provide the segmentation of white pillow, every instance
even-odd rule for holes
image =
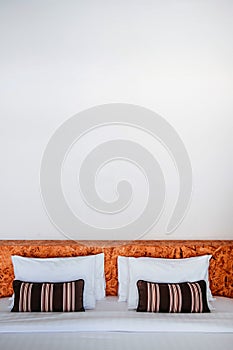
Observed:
[[[128,262],[130,257],[118,256],[118,261],[117,259],[118,267],[118,301],[121,302],[126,302],[128,297],[129,285],[129,266]]]
[[[145,257],[137,258],[118,257],[118,285],[119,301],[128,301],[128,308],[133,309],[137,307],[138,297],[138,293],[136,285],[137,281],[141,279],[148,281],[155,282],[175,283],[191,281],[191,282],[203,279],[206,281],[207,287],[207,297],[208,301],[213,300],[211,292],[209,288],[208,273],[209,262],[211,255],[202,256],[182,259],[174,259],[152,258]]]
[[[100,253],[100,254],[93,255],[95,256],[95,296],[96,300],[101,300],[105,298],[106,294],[106,283],[105,279],[104,262],[104,253]]]
[[[28,282],[63,282],[75,280],[82,278],[84,281],[84,307],[87,309],[91,309],[95,308],[95,301],[104,298],[105,294],[104,265],[104,253],[95,255],[74,257],[62,258],[29,258],[18,256],[12,256],[12,260],[14,269],[15,279]]]

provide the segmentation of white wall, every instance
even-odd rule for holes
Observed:
[[[150,0],[86,1],[65,0],[61,1],[43,0],[0,0],[0,59],[1,63],[0,82],[0,157],[0,239],[61,239],[65,236],[51,223],[44,209],[40,195],[39,176],[41,158],[49,139],[59,125],[76,113],[92,106],[113,102],[124,102],[144,106],[158,113],[170,123],[179,134],[187,149],[192,163],[194,186],[192,201],[187,215],[181,225],[169,236],[164,233],[165,216],[143,239],[233,239],[233,159],[232,155],[233,143],[233,2],[229,0]]]

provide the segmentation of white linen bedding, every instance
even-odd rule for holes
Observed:
[[[11,313],[8,307],[9,300],[1,300],[0,306],[0,333],[20,333],[25,331],[34,333],[43,332],[145,332],[186,332],[233,333],[233,299],[220,297],[217,297],[215,302],[213,302],[214,309],[211,313],[195,314],[139,313],[134,310],[127,310],[127,304],[124,302],[118,302],[116,297],[107,297],[105,300],[97,302],[96,310],[86,310],[85,312],[69,313]]]
[[[6,350],[79,350],[154,350],[210,350],[232,350],[233,338],[233,334],[215,333],[210,334],[206,333],[166,333],[166,338],[163,333],[121,333],[121,332],[95,333],[90,332],[84,333],[66,333],[62,332],[53,334],[47,333],[22,333],[0,334],[0,348]]]
[[[228,350],[232,349],[233,339],[233,299],[218,297],[212,304],[214,309],[211,313],[203,314],[162,314],[140,313],[127,309],[127,303],[117,301],[117,297],[108,297],[104,300],[97,302],[95,310],[89,310],[79,313],[11,313],[9,308],[10,302],[9,298],[0,299],[0,348],[6,350],[33,349],[38,350],[42,348],[47,350],[78,349],[90,350],[109,349],[116,349],[125,350],[131,349],[138,350],[142,348],[148,350],[157,349],[161,350],[174,349],[201,349],[211,348],[211,350],[224,349]]]

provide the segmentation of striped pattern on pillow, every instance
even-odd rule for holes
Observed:
[[[17,280],[13,280],[13,287],[15,296],[14,299],[14,305],[11,311],[14,312],[64,312],[85,311],[83,305],[83,298],[84,280],[80,279],[76,281],[57,283],[52,283],[44,282],[46,283],[25,282]]]
[[[207,302],[206,293],[206,282],[203,280],[195,282],[173,283],[156,283],[139,280],[137,283],[139,298],[137,310],[139,312],[155,312],[178,313],[197,313],[210,312]]]

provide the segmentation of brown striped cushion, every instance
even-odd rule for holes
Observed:
[[[83,298],[84,280],[80,279],[76,281],[56,283],[46,283],[25,282],[17,280],[13,280],[14,298],[14,305],[11,311],[14,312],[58,312],[85,311],[83,305]]]
[[[139,312],[155,312],[178,313],[197,313],[210,312],[207,302],[206,293],[206,282],[203,280],[195,282],[173,283],[156,283],[139,280],[137,283],[139,298],[137,310]]]

